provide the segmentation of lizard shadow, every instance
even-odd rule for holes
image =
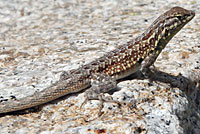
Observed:
[[[184,108],[186,108],[184,110],[176,109],[174,109],[172,114],[175,114],[178,118],[179,123],[180,125],[183,129],[184,133],[191,134],[196,132],[194,131],[199,131],[199,128],[197,124],[198,124],[200,119],[199,115],[200,111],[200,80],[199,78],[200,76],[195,76],[197,77],[196,79],[192,77],[188,78],[185,77],[180,74],[178,76],[174,76],[165,72],[154,69],[149,69],[149,73],[148,78],[150,81],[150,82],[154,81],[164,83],[169,84],[171,88],[177,88],[182,91],[183,94],[180,95],[184,95],[188,102]],[[139,79],[142,80],[147,78],[140,72],[138,72],[138,73],[126,78],[126,80],[137,79]]]

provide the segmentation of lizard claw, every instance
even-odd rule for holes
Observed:
[[[84,104],[85,105],[89,100],[90,99],[86,96],[85,95],[85,100],[81,103],[80,108],[81,110]]]

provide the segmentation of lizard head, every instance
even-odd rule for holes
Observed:
[[[160,20],[164,21],[163,22],[162,28],[162,32],[161,34],[164,40],[166,40],[168,42],[176,33],[180,31],[181,28],[185,26],[185,24],[186,24],[195,16],[195,12],[191,10],[187,10],[183,8],[179,7],[173,7],[162,16],[160,16]]]
[[[172,8],[168,11],[165,13],[166,19],[166,20],[171,19],[176,19],[181,22],[183,23],[187,23],[195,16],[195,12],[191,10],[187,10],[183,8],[179,7],[174,7]]]
[[[174,35],[180,31],[182,27],[183,27],[195,16],[195,12],[190,10],[187,10],[183,8],[179,7],[174,7],[172,8],[157,18],[149,28],[143,33],[143,37],[142,40],[146,40],[150,42],[153,40],[151,44],[154,44],[156,41],[157,39],[157,42],[161,41],[163,45],[161,46],[164,47],[169,42]],[[157,46],[157,44],[154,45]],[[156,34],[153,34],[154,33]]]
[[[178,7],[174,7],[172,8],[157,18],[153,23],[138,39],[141,39],[145,47],[147,44],[148,48],[150,46],[151,48],[147,50],[151,53],[154,52],[158,53],[157,54],[157,55],[163,50],[168,42],[183,28],[195,15],[194,11],[183,9],[185,8]],[[156,51],[155,50],[156,48]],[[149,51],[150,50],[152,51]]]

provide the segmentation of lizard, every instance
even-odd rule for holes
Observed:
[[[0,103],[0,113],[7,113],[22,110],[40,105],[51,101],[66,95],[84,90],[86,90],[85,93],[86,100],[91,100],[95,99],[103,101],[107,101],[106,97],[104,97],[104,93],[109,91],[112,89],[117,87],[117,83],[122,79],[127,77],[139,71],[143,72],[143,73],[148,75],[148,68],[153,65],[157,58],[161,52],[172,38],[195,16],[195,12],[191,10],[187,10],[181,7],[173,7],[158,17],[146,31],[136,38],[103,55],[103,56],[85,65],[80,66],[78,69],[74,69],[66,72],[65,71],[61,74],[60,79],[48,87],[39,92],[37,92],[32,95],[13,101],[9,101]]]

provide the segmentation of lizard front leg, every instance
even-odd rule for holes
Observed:
[[[150,67],[153,66],[151,67],[155,68],[154,63],[158,56],[158,55],[151,54],[145,58],[141,65],[141,71],[143,75],[147,78],[151,77],[150,76]]]
[[[150,69],[151,65],[154,69],[155,68],[154,64],[157,58],[162,51],[165,47],[168,42],[168,41],[163,40],[161,39],[158,44],[158,47],[156,48],[153,49],[155,50],[151,50],[153,51],[149,53],[149,54],[144,60],[141,64],[141,71],[146,78],[149,78],[151,73],[149,72],[151,72]]]

